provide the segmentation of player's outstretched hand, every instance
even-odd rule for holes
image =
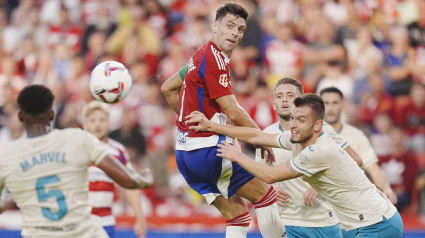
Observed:
[[[277,204],[282,207],[285,207],[288,202],[289,204],[289,194],[281,188],[279,187],[275,187],[277,195]]]
[[[139,182],[140,188],[148,188],[152,187],[153,183],[153,176],[149,168],[146,168],[142,170],[139,172],[140,179],[141,177],[141,182]]]
[[[262,159],[266,159],[266,163],[269,165],[273,164],[275,162],[275,158],[274,153],[272,149],[272,148],[264,146],[258,146],[259,149],[260,147],[261,153],[261,157]]]
[[[317,203],[316,199],[319,195],[319,193],[312,188],[309,188],[303,195],[304,199],[304,202],[306,206],[312,206]]]
[[[210,128],[211,123],[206,116],[202,113],[198,111],[195,111],[185,117],[186,121],[185,122],[186,126],[188,124],[197,123],[197,125],[191,126],[188,128],[191,130],[204,131],[208,131],[209,126]]]
[[[225,141],[222,141],[221,144],[216,145],[220,148],[217,149],[217,156],[222,157],[231,161],[236,162],[238,161],[236,160],[242,157],[241,148],[240,144],[239,144],[237,139],[234,139],[233,142],[234,145],[231,144]]]

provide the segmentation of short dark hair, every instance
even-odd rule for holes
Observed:
[[[245,20],[246,23],[248,16],[248,12],[241,6],[237,4],[233,3],[226,3],[218,8],[216,12],[216,21],[221,19],[225,17],[228,14],[232,14],[232,15],[240,17]]]
[[[297,80],[289,77],[285,77],[276,82],[275,86],[274,91],[276,91],[276,88],[281,85],[286,84],[290,84],[295,86],[296,87],[297,87],[301,94],[304,94],[303,86],[300,81]]]
[[[318,120],[323,120],[324,117],[325,107],[323,100],[317,95],[315,94],[308,93],[296,98],[294,101],[294,105],[297,107],[305,106],[309,106],[312,110],[315,115],[317,121]]]
[[[345,98],[343,97],[343,93],[338,88],[334,87],[328,87],[323,89],[320,92],[320,96],[321,96],[326,93],[335,93],[339,95],[341,99]]]
[[[31,85],[25,87],[19,94],[17,99],[18,103],[19,109],[26,113],[33,115],[37,115],[46,112],[52,108],[54,97],[51,91],[46,87],[42,85]]]

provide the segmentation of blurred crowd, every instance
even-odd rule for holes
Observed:
[[[206,205],[202,198],[189,189],[177,169],[174,159],[175,114],[168,106],[160,91],[161,84],[186,64],[196,49],[207,42],[211,36],[210,26],[216,7],[225,1],[209,0],[0,0],[0,148],[9,141],[23,136],[23,129],[17,118],[16,95],[27,84],[43,84],[51,88],[55,96],[56,128],[81,127],[83,105],[93,99],[89,90],[90,71],[100,62],[111,59],[121,62],[128,68],[133,78],[133,86],[129,96],[122,102],[111,106],[111,136],[125,145],[135,166],[152,168],[156,181],[154,189],[146,191],[145,209],[150,215],[187,217],[196,214],[219,216],[213,207]],[[405,198],[406,203],[398,208],[403,212],[425,213],[425,0],[246,0],[237,2],[246,7],[250,14],[247,30],[239,48],[235,49],[231,56],[232,86],[239,101],[260,127],[264,128],[277,120],[272,104],[274,83],[285,75],[302,81],[306,92],[318,92],[325,87],[334,86],[341,90],[345,97],[344,120],[363,130],[368,136],[380,160],[380,164],[395,192]],[[123,214],[131,214],[119,189],[117,193],[116,212]]]

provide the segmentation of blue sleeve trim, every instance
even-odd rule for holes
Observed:
[[[282,144],[280,138],[282,137],[282,133],[279,137],[279,141],[278,139],[279,145],[282,147],[280,148],[286,149]]]
[[[291,162],[297,169],[305,173],[309,176],[312,176],[313,174],[299,167],[294,163],[294,159],[292,159]]]
[[[348,142],[347,140],[342,146],[341,144],[341,148],[343,148]]]

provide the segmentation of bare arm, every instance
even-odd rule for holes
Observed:
[[[179,103],[179,96],[181,88],[183,84],[183,79],[179,76],[179,72],[177,72],[169,78],[162,84],[161,89],[161,90],[165,97],[169,105],[177,114],[179,113],[178,109]]]
[[[126,189],[125,192],[126,197],[132,208],[135,213],[136,220],[134,225],[133,227],[135,232],[138,236],[139,237],[145,237],[146,235],[146,219],[142,210],[141,205],[141,200],[140,191],[137,189]]]
[[[239,126],[222,125],[214,123],[207,119],[204,114],[196,111],[185,117],[187,118],[186,124],[193,123],[197,123],[197,126],[190,126],[189,129],[194,130],[215,132],[216,133],[225,135],[230,137],[235,138],[248,143],[273,147],[280,147],[276,141],[276,136],[279,134],[271,134],[263,132],[261,130],[254,128]]]
[[[346,147],[345,150],[350,156],[355,161],[360,168],[363,164],[363,162],[360,156],[354,151],[350,145]]]
[[[391,188],[385,175],[377,163],[371,163],[365,168],[371,177],[377,188],[381,190],[389,199],[393,204],[397,204],[397,197]]]
[[[235,125],[240,126],[250,127],[259,129],[259,128],[249,115],[239,104],[236,99],[234,95],[228,95],[217,98],[216,101],[220,106],[223,110],[226,115]]]
[[[302,174],[294,170],[290,164],[290,161],[283,163],[276,167],[272,167],[262,164],[257,163],[253,160],[247,156],[241,153],[241,149],[239,144],[237,140],[234,140],[234,146],[224,141],[218,145],[219,149],[217,150],[218,154],[216,155],[237,163],[245,169],[256,177],[270,184],[277,182],[294,178],[301,176]]]
[[[121,163],[116,159],[109,155],[108,155],[96,166],[101,169],[112,179],[121,186],[125,188],[132,189],[143,188],[147,188],[151,187],[153,183],[153,179],[152,175],[148,169],[144,170],[140,173],[136,173],[136,172],[127,168]]]

